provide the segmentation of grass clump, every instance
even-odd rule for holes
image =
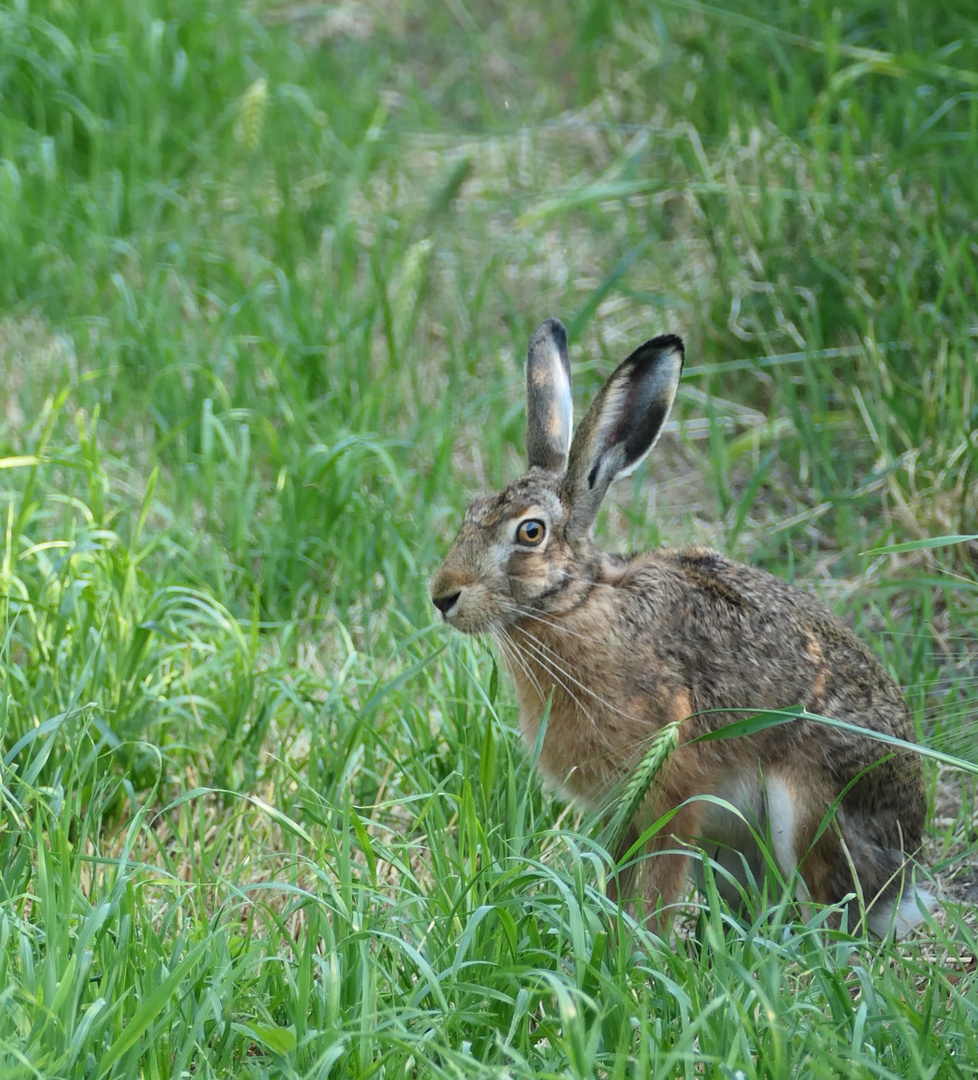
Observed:
[[[470,494],[513,475],[522,446],[521,352],[531,327],[551,313],[566,320],[584,397],[639,339],[681,331],[689,359],[674,430],[646,475],[623,487],[601,526],[637,546],[695,538],[810,582],[872,642],[905,688],[928,745],[975,760],[975,545],[877,550],[937,536],[978,534],[974,266],[977,26],[969,5],[823,4],[578,3],[559,9],[360,2],[330,7],[165,0],[18,3],[0,9],[0,345],[0,1071],[6,1077],[263,1076],[964,1077],[975,1072],[974,790],[948,772],[932,773],[931,861],[948,890],[947,913],[920,940],[899,948],[799,926],[776,884],[739,920],[711,892],[691,904],[691,934],[663,943],[608,901],[609,856],[536,781],[490,654],[433,631],[425,583]]]

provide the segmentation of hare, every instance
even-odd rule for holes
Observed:
[[[666,827],[655,834],[626,888],[655,911],[655,925],[662,928],[688,885],[693,853],[699,847],[724,870],[716,877],[720,891],[736,902],[740,883],[763,877],[764,860],[754,837],[767,837],[774,860],[802,904],[852,904],[848,925],[853,927],[865,907],[872,933],[903,935],[919,923],[934,899],[910,882],[926,813],[922,770],[917,754],[802,717],[749,735],[695,743],[690,740],[758,711],[798,707],[908,741],[914,738],[911,716],[900,692],[865,645],[812,596],[767,573],[698,546],[625,556],[603,552],[590,533],[609,484],[634,470],[654,446],[673,405],[684,362],[682,339],[660,335],[639,346],[608,378],[573,436],[571,380],[565,328],[550,318],[531,336],[526,367],[528,472],[500,491],[472,503],[442,565],[431,581],[431,598],[446,623],[462,632],[494,637],[516,690],[523,739],[533,748],[547,704],[550,712],[537,763],[546,781],[583,806],[601,806],[643,758],[654,735],[670,722],[679,722],[679,745],[658,777],[625,843],[629,848],[658,816],[676,811]]]

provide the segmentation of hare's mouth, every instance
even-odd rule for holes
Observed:
[[[514,606],[499,603],[490,596],[488,590],[477,583],[469,585],[454,584],[432,595],[432,602],[439,611],[445,623],[463,633],[475,635],[486,634],[505,627],[520,618],[518,609]]]

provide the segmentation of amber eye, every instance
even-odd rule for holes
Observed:
[[[545,537],[546,529],[544,522],[538,519],[529,519],[520,523],[517,529],[516,536],[517,542],[525,546],[534,547],[539,545]]]

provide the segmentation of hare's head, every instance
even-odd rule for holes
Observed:
[[[446,621],[461,631],[475,634],[506,627],[536,614],[555,615],[569,610],[584,600],[594,579],[600,557],[590,530],[611,481],[632,472],[653,447],[673,404],[683,365],[682,339],[671,335],[656,337],[637,348],[607,380],[575,433],[566,330],[557,319],[548,319],[531,336],[526,367],[528,473],[494,494],[474,501],[468,509],[458,535],[431,583],[431,597]]]

